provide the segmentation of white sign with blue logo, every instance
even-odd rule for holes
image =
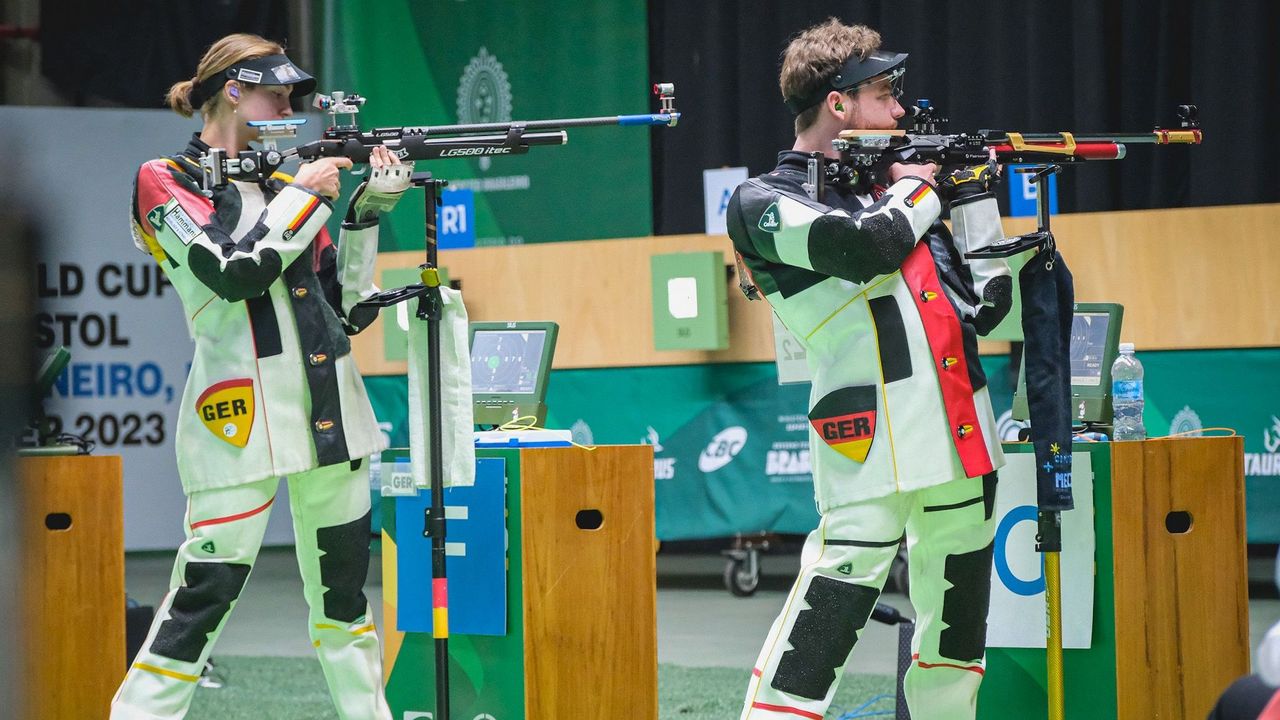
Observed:
[[[439,249],[475,248],[476,234],[474,224],[475,213],[474,194],[471,189],[460,189],[452,190],[447,188],[440,194],[441,204],[437,210],[437,240]]]
[[[1020,167],[1031,167],[1026,165],[1009,165],[1004,170],[1004,176],[1009,192],[1009,217],[1035,216],[1037,189],[1033,181],[1034,173],[1019,173],[1015,171]],[[1058,214],[1057,174],[1049,176],[1047,183],[1048,187],[1050,214]]]
[[[748,179],[748,172],[746,167],[729,167],[704,170],[704,206],[705,230],[706,234],[726,234],[726,212],[730,198],[737,186]]]
[[[1045,577],[1042,555],[1034,550],[1037,527],[1035,457],[1033,453],[1009,453],[1005,466],[999,470],[999,481],[995,511],[996,531],[994,544],[991,600],[988,621],[987,646],[992,647],[1046,648],[1046,624]],[[1092,635],[1095,549],[1093,498],[1093,475],[1089,453],[1073,453],[1072,463],[1075,509],[1062,513],[1061,593],[1063,641],[1064,648],[1090,648]]]

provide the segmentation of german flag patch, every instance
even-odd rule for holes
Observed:
[[[908,207],[913,207],[930,192],[930,188],[929,184],[922,181],[918,188],[905,199],[904,204]]]
[[[319,197],[314,196],[310,196],[307,202],[285,229],[282,234],[283,240],[287,241],[291,239],[311,217],[320,203]]]
[[[207,388],[199,397],[196,403],[196,409],[204,425],[214,436],[239,448],[243,448],[247,445],[252,427],[254,415],[254,400],[253,381],[247,377],[219,382]]]
[[[845,457],[860,463],[865,462],[875,435],[877,412],[875,385],[846,387],[836,390],[820,399],[814,406],[808,416],[815,431],[828,446]]]

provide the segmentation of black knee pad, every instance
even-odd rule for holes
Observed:
[[[316,533],[319,558],[321,582],[326,588],[323,598],[325,617],[342,622],[353,622],[364,616],[368,603],[362,589],[368,574],[371,510],[358,519],[345,524],[318,529]]]
[[[998,475],[995,471],[983,476],[984,519],[988,521],[992,519],[995,504]]]
[[[249,564],[205,562],[187,562],[184,573],[185,585],[176,590],[169,612],[170,617],[162,623],[149,650],[158,655],[182,662],[197,662],[208,641],[208,637],[217,627],[229,610],[232,602],[238,598],[251,569]]]
[[[788,639],[793,649],[784,652],[775,672],[771,685],[777,690],[812,700],[823,699],[857,641],[857,633],[865,624],[879,595],[879,590],[873,587],[844,582],[821,576],[814,576],[804,597],[809,608],[798,613]]]
[[[952,585],[943,595],[942,620],[949,626],[940,632],[939,654],[946,658],[963,662],[979,661],[984,653],[990,596],[993,543],[985,547],[968,553],[946,556],[944,579]]]

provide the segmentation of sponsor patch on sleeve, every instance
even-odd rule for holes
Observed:
[[[775,201],[767,208],[761,216],[758,225],[759,229],[772,233],[777,233],[781,228],[780,209]]]
[[[832,449],[844,456],[859,463],[865,462],[875,435],[877,412],[875,385],[844,387],[829,393],[816,403],[808,415],[811,425],[821,439]]]
[[[254,400],[253,381],[247,377],[220,382],[210,386],[200,396],[196,403],[196,409],[202,422],[214,436],[236,447],[243,448],[247,445],[252,428],[254,413]]]
[[[164,223],[184,244],[189,245],[199,235],[203,232],[200,227],[180,205],[176,203],[164,213]]]

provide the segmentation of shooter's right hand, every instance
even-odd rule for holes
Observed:
[[[939,166],[935,163],[912,164],[904,163],[894,163],[889,166],[887,174],[890,186],[905,177],[915,177],[935,184],[935,178],[939,171]]]
[[[293,183],[330,199],[336,199],[340,192],[340,170],[352,168],[352,161],[345,157],[324,157],[301,165],[298,172],[293,179]]]

